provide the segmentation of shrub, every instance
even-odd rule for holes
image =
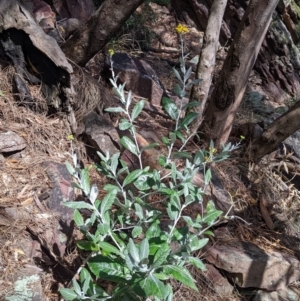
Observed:
[[[123,136],[120,143],[139,159],[139,167],[131,172],[126,164],[121,160],[119,153],[111,155],[98,153],[102,162],[95,167],[114,183],[103,186],[106,196],[101,200],[97,199],[98,189],[96,185],[91,186],[87,168],[80,169],[77,156],[73,153],[73,165],[67,163],[67,168],[76,181],[73,185],[83,192],[83,201],[69,202],[65,205],[74,209],[74,221],[86,239],[77,243],[78,247],[90,253],[79,273],[79,279],[72,279],[73,289],[65,288],[60,291],[65,300],[111,300],[118,301],[151,300],[172,300],[173,292],[169,280],[172,278],[197,291],[195,281],[186,267],[188,263],[204,271],[205,266],[199,258],[192,256],[194,252],[204,247],[208,241],[208,235],[212,235],[210,228],[217,223],[222,211],[216,209],[213,202],[209,201],[205,209],[194,218],[186,215],[186,208],[195,203],[202,205],[202,198],[205,188],[195,186],[191,181],[199,170],[203,169],[205,186],[211,181],[211,172],[207,164],[226,159],[235,146],[227,145],[219,155],[211,142],[209,150],[200,150],[193,156],[183,150],[193,133],[189,133],[189,125],[196,116],[192,111],[181,118],[182,112],[198,104],[194,102],[184,106],[182,101],[179,107],[169,98],[163,98],[162,103],[165,110],[174,121],[175,125],[174,131],[162,139],[168,151],[166,156],[160,156],[159,161],[160,168],[151,170],[149,166],[143,166],[142,154],[145,150],[156,146],[156,144],[151,144],[143,148],[139,146],[134,122],[143,109],[144,100],[138,101],[130,112],[132,101],[131,92],[126,96],[124,92],[125,85],[117,85],[117,78],[113,71],[113,51],[110,51],[113,90],[119,98],[122,106],[106,110],[110,112],[121,113],[124,117],[119,124],[120,130],[130,130],[131,137]],[[185,95],[186,88],[200,81],[198,80],[188,83],[192,70],[185,67],[185,58],[182,54],[180,72],[173,69],[180,84],[175,86],[175,91],[181,100]],[[147,200],[154,194],[160,196],[160,202],[165,205],[165,212],[154,207]],[[99,279],[113,283],[113,290],[108,295],[99,284]],[[162,227],[161,219],[163,215],[168,216],[168,227]],[[185,165],[180,169],[176,166],[175,158],[181,159]],[[182,35],[187,28],[177,27],[183,48]],[[87,218],[82,217],[81,209],[89,210],[91,215]],[[178,151],[173,150],[178,139],[182,145]]]

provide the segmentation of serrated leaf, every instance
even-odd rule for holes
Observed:
[[[162,104],[164,109],[173,120],[176,120],[179,114],[178,109],[174,101],[169,98],[165,97],[163,97],[162,100]]]
[[[143,231],[142,227],[140,226],[135,226],[133,229],[131,234],[133,238],[137,238]]]
[[[78,297],[78,295],[71,289],[65,288],[61,288],[63,289],[59,289],[61,290],[59,291],[63,298],[68,301],[72,301],[77,299]]]
[[[205,265],[199,258],[193,257],[189,257],[189,262],[194,266],[202,271],[205,271],[206,269]]]
[[[163,268],[163,272],[167,274],[172,275],[173,278],[179,281],[185,285],[197,291],[199,291],[198,290],[195,284],[195,281],[186,268],[178,266],[172,265],[168,265]]]
[[[140,244],[139,249],[139,255],[140,261],[145,260],[143,259],[148,259],[149,253],[149,242],[147,238],[145,238],[145,240],[144,238]]]
[[[88,209],[92,210],[95,208],[92,205],[87,203],[83,201],[80,201],[76,202],[69,202],[63,203],[63,205],[69,208],[76,209]]]
[[[73,216],[76,226],[79,227],[83,225],[84,225],[84,220],[82,216],[78,210],[76,209],[74,210],[74,214]]]
[[[129,184],[136,180],[139,177],[143,174],[144,170],[142,169],[137,169],[129,173],[126,177],[123,182],[123,187],[124,187]]]
[[[132,111],[131,118],[133,122],[137,117],[138,117],[142,110],[144,106],[144,101],[143,99],[141,100],[138,102],[137,102]]]
[[[134,154],[137,155],[137,148],[133,141],[128,137],[127,136],[123,136],[120,140],[121,144],[128,150]]]
[[[122,257],[123,256],[117,248],[109,243],[108,243],[104,241],[100,242],[98,244],[105,253],[108,254],[113,253]]]
[[[105,280],[116,282],[124,283],[126,279],[126,275],[124,266],[116,259],[112,259],[106,256],[101,255],[97,255],[97,256],[91,258],[88,263],[88,266],[91,271],[95,276]]]
[[[123,131],[124,130],[126,130],[132,127],[132,125],[128,120],[124,119],[122,119],[119,125],[119,129]]]
[[[106,235],[108,233],[109,229],[109,225],[104,223],[99,224],[101,223],[99,223],[97,226],[97,229],[101,235]]]

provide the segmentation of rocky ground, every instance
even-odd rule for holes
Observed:
[[[118,115],[100,115],[92,112],[82,120],[77,137],[70,137],[71,130],[63,113],[49,116],[42,110],[38,113],[16,103],[12,88],[12,69],[5,58],[1,55],[0,91],[0,299],[11,301],[19,300],[42,301],[59,300],[58,289],[69,285],[84,257],[75,247],[74,240],[81,238],[72,221],[73,212],[61,203],[76,198],[76,193],[71,185],[72,180],[65,167],[65,162],[71,161],[71,152],[76,149],[85,165],[90,167],[91,179],[100,189],[107,180],[95,171],[93,164],[97,157],[95,151],[117,152],[120,134],[117,130]],[[206,192],[208,199],[213,199],[217,207],[231,214],[232,219],[217,226],[213,237],[205,250],[198,254],[206,262],[207,272],[191,270],[199,289],[197,293],[175,283],[175,300],[253,300],[257,301],[300,300],[300,230],[299,225],[300,193],[300,180],[298,175],[300,170],[299,133],[297,132],[257,166],[249,164],[243,157],[243,146],[224,162],[213,167],[213,182]],[[130,36],[130,42],[126,32],[108,46],[118,52],[114,57],[116,72],[120,73],[120,78],[135,95],[134,99],[145,98],[147,104],[138,122],[139,134],[148,142],[158,141],[171,128],[172,123],[160,107],[160,98],[166,94],[176,99],[172,92],[175,81],[172,68],[177,65],[180,52],[174,28],[178,21],[177,17],[168,7],[152,4],[139,9],[137,17],[143,19],[144,30],[149,30],[149,39],[140,41],[136,35]],[[279,101],[274,95],[275,88],[267,90],[258,71],[253,70],[243,103],[237,117],[234,133],[230,140],[237,142],[241,134],[250,138],[287,109],[296,99],[283,92]],[[185,37],[185,51],[190,53],[188,63],[195,66],[201,45],[203,33],[191,25],[189,34]],[[101,55],[90,62],[86,71],[97,78],[100,70],[104,76],[107,72],[105,56]],[[41,108],[46,107],[45,101],[38,86],[30,86],[30,91],[39,102]],[[228,49],[220,45],[218,53],[216,76],[221,67]],[[187,149],[194,151],[202,145],[190,144]],[[148,52],[142,51],[142,43],[148,43]],[[156,154],[149,154],[149,165],[151,159]],[[135,164],[128,159],[128,164]]]

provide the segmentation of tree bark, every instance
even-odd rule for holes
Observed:
[[[100,7],[91,17],[87,23],[76,32],[74,34],[62,47],[62,49],[68,58],[80,66],[84,66],[96,53],[100,51],[120,28],[136,9],[139,6],[143,3],[143,0],[106,0]]]
[[[273,151],[278,145],[295,132],[300,129],[300,102],[298,102],[293,106],[288,111],[273,122],[270,126],[265,129],[261,135],[254,140],[250,147],[249,152],[249,156],[251,161],[257,163],[266,155]]]
[[[204,130],[207,134],[207,138],[215,141],[216,146],[224,145],[227,141],[231,131],[236,112],[242,99],[250,73],[254,65],[260,48],[272,18],[272,14],[280,0],[271,0],[267,1],[255,0],[251,0],[246,10],[243,18],[230,49],[219,77],[204,117]]]
[[[227,0],[214,0],[211,8],[207,26],[205,33],[204,40],[204,46],[200,56],[199,62],[197,68],[196,77],[203,80],[197,85],[193,87],[191,95],[190,100],[196,100],[200,102],[200,106],[195,108],[195,112],[199,113],[191,126],[191,131],[194,132],[198,129],[202,121],[203,113],[207,99],[213,76],[216,58],[216,54],[218,47],[220,31],[222,23],[224,12],[227,4]]]

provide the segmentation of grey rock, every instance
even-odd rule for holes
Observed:
[[[118,142],[121,140],[117,131],[108,119],[93,112],[84,119],[85,131],[85,135],[87,139],[88,144],[95,148],[96,151],[101,151],[104,155],[108,150],[111,155],[119,151],[118,146]]]
[[[126,83],[126,89],[131,91],[136,94],[142,97],[149,99],[152,104],[159,106],[164,92],[164,90],[155,72],[152,68],[146,61],[139,59],[130,57],[127,53],[116,53],[113,57],[113,62],[114,72],[119,76],[119,80],[123,83]]]
[[[233,242],[224,242],[216,244],[207,249],[206,255],[206,259],[217,267],[227,272],[228,277],[237,285],[244,288],[248,287],[252,287],[273,291],[285,288],[292,283],[300,279],[300,263],[293,255],[276,252],[266,252],[251,242],[235,241]]]
[[[256,294],[253,300],[254,301],[299,301],[300,297],[300,293],[299,289],[285,288],[287,289],[280,290],[273,292],[268,292],[259,290]]]
[[[23,150],[26,146],[26,141],[21,137],[15,133],[11,131],[8,131],[0,133],[0,153],[10,152]]]

